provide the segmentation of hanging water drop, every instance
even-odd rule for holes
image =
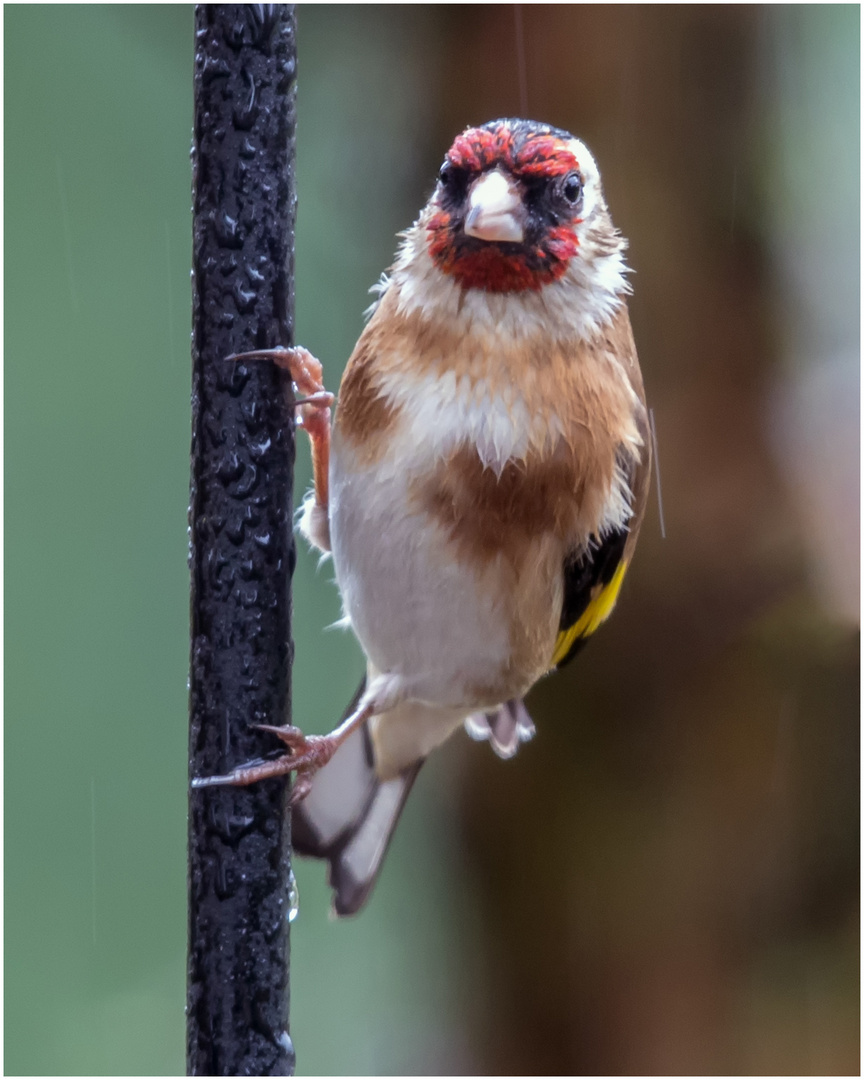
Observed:
[[[290,1067],[290,1075],[293,1075],[296,1061],[295,1053],[292,1039],[288,1033],[283,1031],[276,1036],[276,1043],[286,1052],[287,1062]]]
[[[288,908],[286,917],[289,923],[295,920],[299,912],[299,891],[294,873],[292,868],[289,877]]]

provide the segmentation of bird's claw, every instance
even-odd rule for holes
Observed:
[[[308,772],[313,774],[330,760],[339,743],[328,735],[306,735],[298,728],[291,725],[279,726],[256,724],[258,729],[275,735],[288,746],[291,752],[290,759],[292,763],[291,770],[304,773]]]
[[[292,807],[303,801],[310,792],[312,787],[312,776],[307,773],[298,773],[295,777],[292,787],[289,799],[289,805]]]
[[[323,369],[321,363],[303,346],[255,350],[230,355],[227,360],[233,362],[259,360],[269,360],[288,372],[297,391],[301,396],[294,400],[294,407],[299,408],[298,421],[307,431],[312,439],[323,443],[329,439],[330,409],[335,400],[335,395],[325,389],[323,382]]]
[[[190,785],[196,789],[217,786],[245,786],[268,778],[285,775],[293,771],[296,775],[290,798],[291,806],[299,803],[311,790],[313,775],[330,760],[338,745],[338,741],[328,736],[311,735],[306,737],[299,728],[290,725],[278,726],[259,724],[257,728],[275,735],[288,746],[290,753],[269,761],[256,760],[239,767],[226,775],[194,778]]]
[[[316,398],[319,393],[327,394],[323,384],[323,369],[321,364],[308,350],[301,346],[254,350],[230,355],[226,360],[234,362],[256,360],[269,360],[290,373],[292,380],[301,394]],[[332,395],[327,395],[330,399],[326,404],[332,403]]]

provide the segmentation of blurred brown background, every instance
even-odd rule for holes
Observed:
[[[292,928],[292,1030],[301,1074],[858,1073],[859,1056],[859,11],[857,6],[522,6],[527,113],[584,137],[599,162],[614,220],[631,242],[633,326],[658,433],[666,539],[653,501],[616,614],[572,665],[530,696],[539,735],[508,764],[459,735],[423,768],[369,907],[358,919],[332,924],[321,865],[299,864],[300,914]],[[28,6],[5,8],[6,621],[5,1072],[23,1074],[179,1074],[183,1071],[189,389],[192,8],[180,6]],[[360,330],[368,293],[431,190],[443,154],[460,128],[521,111],[516,8],[507,5],[299,6],[297,333],[335,384]],[[295,583],[294,714],[307,730],[329,730],[356,686],[363,660],[350,635],[325,630],[340,614],[331,572],[300,546]],[[301,440],[297,493],[309,482],[308,450]]]

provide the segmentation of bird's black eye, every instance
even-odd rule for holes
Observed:
[[[571,172],[565,179],[561,189],[564,197],[567,201],[574,205],[578,202],[582,195],[583,189],[583,184],[581,176],[578,172]]]
[[[458,203],[466,193],[469,180],[469,173],[463,168],[452,163],[449,159],[445,160],[439,171],[438,178],[442,193],[442,198],[451,203]]]

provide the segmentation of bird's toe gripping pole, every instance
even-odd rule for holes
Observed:
[[[335,398],[323,385],[323,366],[306,348],[298,346],[249,351],[229,356],[228,360],[238,362],[258,360],[269,360],[288,372],[300,396],[294,402],[299,411],[299,421],[309,435],[312,446],[312,462],[316,505],[327,511],[329,495],[328,478],[329,467],[331,408]]]
[[[315,773],[329,761],[338,748],[351,733],[374,713],[374,703],[370,702],[359,707],[328,735],[305,735],[298,727],[288,726],[256,725],[259,729],[276,735],[289,748],[289,753],[271,760],[256,760],[239,767],[225,775],[196,778],[192,780],[192,788],[198,788],[227,785],[232,786],[245,786],[261,780],[294,772],[296,776],[291,795],[291,805],[298,803],[308,794]]]

